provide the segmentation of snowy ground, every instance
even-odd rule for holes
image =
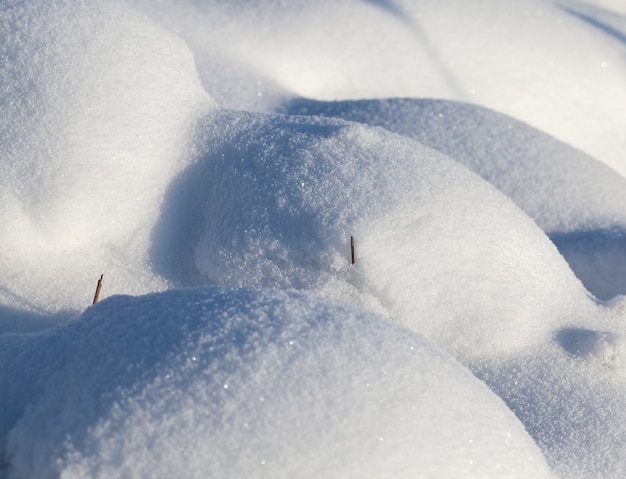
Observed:
[[[626,157],[626,9],[620,0],[471,0],[350,0],[225,2],[217,0],[48,1],[5,0],[0,9],[0,478],[189,477],[309,477],[620,478],[626,476]],[[105,274],[100,303],[90,306],[99,275]],[[351,236],[355,241],[355,264],[351,262]]]

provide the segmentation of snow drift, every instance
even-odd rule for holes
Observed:
[[[504,195],[452,160],[405,137],[358,124],[319,118],[268,116],[231,112],[216,112],[208,115],[198,128],[198,160],[177,178],[166,195],[165,207],[157,233],[184,231],[184,236],[155,235],[154,264],[166,278],[171,275],[184,285],[199,275],[201,282],[310,290],[375,309],[421,333],[465,361],[495,354],[509,354],[549,336],[551,329],[563,320],[574,321],[596,313],[585,291],[544,233]],[[351,235],[357,242],[357,262],[353,267],[349,260]]]
[[[298,97],[326,100],[368,99],[394,97],[438,98],[475,103],[518,118],[594,156],[625,176],[626,120],[622,105],[626,104],[625,22],[622,7],[601,2],[523,0],[504,2],[497,0],[453,1],[423,0],[350,0],[227,2],[217,0],[194,2],[133,0],[145,13],[186,40],[194,52],[204,86],[226,108],[271,112],[279,99]]]
[[[449,477],[551,477],[544,459],[512,413],[480,382],[448,356],[436,350],[420,337],[375,315],[309,295],[265,290],[203,288],[135,298],[119,296],[102,302],[71,323],[23,340],[18,358],[0,348],[1,362],[12,366],[2,370],[1,424],[11,423],[8,445],[12,477],[49,478],[51,473],[64,477],[173,477],[414,477],[430,470]],[[5,336],[0,341],[14,350],[19,348]]]
[[[475,105],[439,100],[400,99],[330,102],[296,99],[287,103],[284,108],[285,113],[330,116],[381,127],[414,139],[443,153],[474,171],[509,197],[535,221],[552,240],[590,292],[604,301],[626,291],[626,250],[623,245],[626,227],[626,180],[608,167],[580,151],[524,123],[502,114]]]
[[[598,304],[571,271],[601,300],[622,292],[624,164],[624,19],[612,0],[592,2],[525,0],[510,4],[494,0],[434,2],[340,0],[235,2],[162,0],[30,2],[7,0],[0,7],[0,412],[0,477],[198,476],[267,477],[365,476],[544,477],[552,472],[566,478],[625,477],[624,295]],[[112,297],[83,313],[101,273],[106,274],[103,296],[172,290],[139,298]],[[350,236],[356,239],[356,264],[350,264]]]
[[[2,22],[0,30],[0,103],[3,112],[0,122],[0,224],[0,280],[5,286],[0,292],[3,303],[32,311],[80,308],[89,301],[95,274],[105,268],[118,281],[109,283],[113,291],[144,292],[165,286],[144,266],[148,238],[145,232],[157,215],[160,198],[169,178],[182,166],[188,130],[198,112],[211,102],[198,80],[192,55],[185,44],[121,2],[78,2],[58,0],[44,4],[18,1],[4,2],[0,9]],[[147,272],[144,277],[135,273],[139,268]]]

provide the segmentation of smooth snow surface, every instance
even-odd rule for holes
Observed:
[[[626,477],[626,178],[626,9],[619,0],[449,0],[261,0],[256,2],[213,0],[3,0],[0,11],[0,478],[141,477],[556,477],[593,479]],[[104,273],[101,302],[90,308],[97,280]],[[351,262],[351,237],[355,242],[355,264]]]
[[[452,358],[436,350],[421,337],[376,315],[308,295],[284,292],[205,288],[134,298],[118,296],[102,302],[70,324],[28,338],[19,345],[22,353],[17,359],[0,354],[12,367],[0,373],[6,387],[0,400],[3,423],[17,419],[8,438],[7,451],[12,460],[11,477],[50,478],[50,470],[64,478],[158,477],[306,478],[385,477],[412,478],[432,469],[445,477],[500,478],[551,477],[545,460],[516,418],[492,392]],[[18,410],[22,394],[30,404],[19,419],[6,416],[6,411]],[[30,370],[28,378],[16,372]]]
[[[145,266],[148,234],[159,208],[159,201],[170,177],[182,166],[188,125],[210,99],[198,81],[192,54],[181,39],[172,36],[121,2],[76,2],[57,0],[49,2],[4,2],[0,9],[0,57],[2,62],[0,70],[0,163],[2,170],[0,177],[0,281],[4,284],[0,296],[9,305],[33,310],[77,308],[88,302],[90,291],[104,267],[116,279],[112,291],[140,293],[164,286]],[[144,268],[144,273],[136,275],[137,268]]]
[[[277,98],[296,96],[325,100],[400,97],[441,98],[479,104],[525,121],[588,153],[626,175],[626,113],[626,24],[624,6],[574,0],[471,0],[348,0],[227,2],[223,1],[134,0],[145,12],[186,39],[196,56],[200,75],[209,92],[225,107],[269,111]]]

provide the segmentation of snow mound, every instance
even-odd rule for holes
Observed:
[[[10,477],[176,477],[416,477],[550,477],[544,458],[516,419],[486,387],[450,357],[433,348],[423,338],[376,315],[301,293],[228,288],[204,288],[166,292],[142,297],[113,297],[99,303],[75,322],[10,343],[12,351],[0,350],[1,362],[12,366],[1,370],[2,383],[8,385],[0,399],[5,427],[7,410],[15,414],[7,445]]]
[[[589,291],[601,299],[607,299],[617,294],[626,292],[625,244],[626,224],[626,180],[602,163],[540,131],[508,116],[474,105],[442,100],[416,99],[398,99],[327,102],[299,99],[288,103],[284,108],[287,113],[337,117],[370,125],[379,126],[414,139],[443,153],[472,170],[507,195],[546,232]]]
[[[179,40],[122,2],[55,0],[46,3],[10,0],[0,5],[0,107],[3,111],[0,120],[0,251],[0,298],[4,304],[34,311],[80,308],[89,303],[97,277],[107,268],[111,290],[135,293],[164,286],[144,265],[149,229],[158,212],[161,196],[171,176],[181,168],[188,131],[199,111],[212,105],[197,76],[191,51]]]
[[[520,119],[588,153],[625,175],[626,121],[622,106],[626,103],[626,63],[624,55],[625,22],[601,5],[571,1],[519,0],[513,3],[491,0],[468,2],[464,0],[395,0],[391,1],[349,0],[226,2],[219,0],[196,2],[134,0],[143,10],[186,40],[194,51],[204,86],[224,107],[269,112],[277,99],[291,96],[327,100],[400,97],[439,98],[479,104]]]
[[[626,228],[626,179],[588,155],[516,119],[476,105],[444,100],[398,99],[322,102],[303,99],[293,100],[284,108],[288,114],[322,115],[383,127],[391,131],[414,139],[441,152],[472,170],[508,196],[522,209],[549,235],[596,229]]]
[[[180,175],[168,191],[161,221],[155,230],[152,255],[156,271],[185,285],[192,281],[253,286],[307,289],[377,310],[422,333],[456,355],[467,360],[496,353],[510,354],[547,336],[555,325],[596,313],[584,289],[542,231],[507,198],[471,172],[432,149],[388,131],[333,119],[273,116],[222,111],[209,114],[199,128],[198,149],[199,160]],[[350,264],[350,236],[355,238],[356,264]]]

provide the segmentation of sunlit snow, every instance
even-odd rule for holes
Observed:
[[[322,0],[318,1],[122,0],[4,0],[0,10],[0,478],[227,477],[620,478],[626,476],[626,330],[626,8],[617,0],[449,0]],[[105,275],[99,303],[91,306],[99,275]]]

